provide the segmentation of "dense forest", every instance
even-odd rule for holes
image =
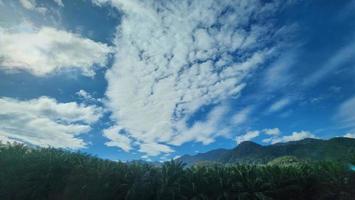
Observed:
[[[104,160],[90,155],[49,148],[28,148],[22,145],[1,145],[0,150],[0,200],[7,200],[76,200],[135,199],[139,200],[150,199],[193,199],[197,200],[210,199],[267,200],[271,199],[280,200],[290,199],[309,200],[317,199],[322,200],[332,200],[336,199],[351,200],[355,199],[355,173],[350,167],[355,163],[355,157],[352,163],[344,163],[333,161],[301,162],[291,157],[278,158],[267,164],[262,165],[232,164],[226,165],[218,164],[196,165],[187,168],[181,161],[172,161],[164,163],[160,166],[141,163],[127,163]]]

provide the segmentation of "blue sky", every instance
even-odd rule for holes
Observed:
[[[0,0],[0,141],[5,142],[18,142],[41,147],[49,146],[87,152],[103,158],[118,160],[140,159],[162,161],[186,154],[193,154],[219,148],[232,148],[242,141],[251,140],[264,145],[297,140],[310,137],[325,139],[338,136],[355,137],[355,1],[313,0],[265,1],[253,0],[249,1],[211,0],[202,1],[78,0]]]

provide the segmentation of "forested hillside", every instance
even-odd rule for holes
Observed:
[[[190,165],[206,161],[210,162],[250,164],[265,164],[279,157],[286,156],[293,156],[301,160],[308,161],[330,161],[349,162],[349,161],[355,153],[355,139],[338,137],[327,140],[315,139],[308,138],[303,140],[284,143],[279,143],[271,145],[265,146],[249,141],[243,142],[233,149],[229,150],[223,149],[219,149],[191,156],[189,155],[182,156],[179,160]]]
[[[297,200],[334,199],[353,200],[355,196],[355,174],[351,169],[351,163],[355,164],[355,159],[350,163],[346,164],[337,162],[311,162],[305,163],[296,161],[292,158],[287,157],[276,160],[268,165],[218,165],[185,167],[181,162],[175,161],[166,162],[159,167],[143,163],[130,164],[105,160],[81,153],[75,153],[54,149],[30,149],[20,145],[5,145],[0,147],[0,200],[84,200],[135,199],[139,200],[150,199],[168,200],[173,199],[226,199],[243,199],[247,200],[260,199],[272,199],[279,200],[292,199]]]

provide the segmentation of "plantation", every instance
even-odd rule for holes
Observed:
[[[19,200],[28,199],[43,200],[47,199],[52,200],[64,199],[68,200],[86,199],[90,200],[99,199],[199,199],[300,199],[339,199],[350,200],[355,198],[355,174],[348,165],[337,162],[325,162],[303,163],[288,165],[281,164],[263,165],[201,165],[186,167],[181,162],[173,161],[167,162],[158,167],[147,164],[130,164],[100,159],[89,155],[48,148],[44,149],[30,149],[20,145],[0,146],[0,200]],[[281,159],[283,164],[285,159]]]

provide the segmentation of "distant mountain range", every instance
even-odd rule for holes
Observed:
[[[346,162],[352,158],[355,154],[355,139],[338,137],[327,140],[315,139],[308,138],[298,141],[283,143],[279,143],[271,145],[265,146],[249,141],[243,142],[233,149],[217,149],[204,153],[200,153],[196,155],[185,155],[177,159],[189,165],[206,162],[231,163],[265,164],[277,158],[285,156],[292,156],[302,160],[336,160]]]

